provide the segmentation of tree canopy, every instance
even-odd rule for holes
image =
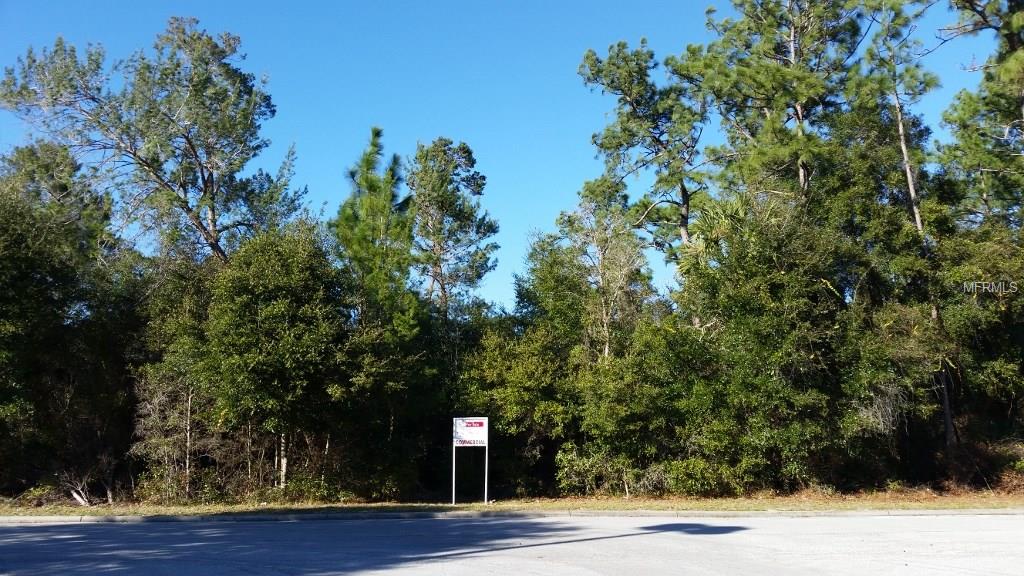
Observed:
[[[20,57],[0,82],[0,106],[32,122],[34,139],[0,158],[0,492],[89,503],[99,498],[178,502],[445,498],[449,489],[450,417],[474,413],[491,417],[495,495],[644,494],[728,495],[822,486],[849,491],[906,482],[937,486],[1019,486],[1024,469],[1024,257],[1021,235],[1024,146],[1024,8],[1019,0],[952,0],[957,19],[939,32],[938,47],[918,42],[929,2],[733,1],[729,18],[707,13],[712,40],[660,57],[644,41],[585,51],[577,71],[584,86],[611,96],[607,126],[596,126],[591,141],[603,163],[546,232],[531,234],[511,309],[487,302],[476,291],[496,265],[498,221],[486,208],[487,179],[469,143],[443,135],[389,157],[378,127],[338,188],[344,199],[332,217],[318,217],[303,204],[305,188],[293,187],[294,150],[275,171],[264,170],[262,125],[276,114],[268,85],[245,68],[238,36],[207,33],[194,18],[173,18],[151,47],[109,64],[99,44],[81,50],[64,41]],[[941,126],[929,125],[920,104],[942,80],[922,57],[966,35],[988,35],[994,49],[978,70],[979,84],[949,101]],[[652,281],[650,255],[673,266],[677,283],[662,289]]]

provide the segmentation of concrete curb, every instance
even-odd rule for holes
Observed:
[[[162,515],[144,516],[140,515],[80,516],[0,516],[0,524],[36,525],[41,524],[113,523],[133,524],[152,522],[284,522],[338,520],[361,521],[372,520],[443,519],[525,518],[568,517],[661,517],[684,518],[748,518],[771,517],[791,518],[810,517],[858,517],[911,516],[1024,515],[1024,508],[990,509],[951,509],[835,510],[813,511],[784,510],[739,511],[661,510],[594,510],[508,511],[384,512],[276,513],[265,514],[249,513],[210,515]]]

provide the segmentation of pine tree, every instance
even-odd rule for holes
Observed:
[[[437,305],[443,320],[448,320],[452,301],[464,296],[464,292],[476,287],[482,279],[495,265],[493,255],[499,246],[490,240],[498,231],[497,223],[480,207],[478,199],[482,194],[487,179],[475,169],[476,161],[470,148],[464,143],[456,144],[447,138],[438,138],[428,146],[419,145],[408,177],[414,215],[414,256],[418,272],[427,282],[426,297]]]
[[[267,220],[283,220],[297,212],[303,191],[288,191],[288,177],[293,159],[290,153],[276,179],[261,171],[247,177],[242,175],[243,168],[270,143],[259,135],[260,125],[274,116],[275,108],[264,84],[234,64],[240,48],[240,38],[227,33],[216,38],[200,28],[196,19],[171,18],[166,31],[157,38],[151,57],[141,51],[109,68],[123,76],[110,81],[102,47],[90,46],[82,56],[62,39],[40,53],[29,50],[15,68],[8,68],[0,86],[0,105],[44,129],[50,137],[100,159],[106,174],[125,190],[124,199],[134,222],[155,228],[164,238],[183,236],[204,247],[218,259],[227,260],[230,245],[241,235],[256,234]]]
[[[591,50],[585,54],[580,73],[586,83],[616,97],[615,120],[601,132],[593,136],[593,142],[605,158],[608,177],[621,182],[648,169],[654,171],[655,181],[635,207],[635,226],[647,228],[654,245],[672,261],[677,259],[676,249],[691,242],[690,226],[699,198],[706,188],[698,152],[707,112],[698,87],[685,75],[676,75],[660,86],[652,76],[659,66],[645,40],[633,51],[623,41],[611,46],[604,60]]]

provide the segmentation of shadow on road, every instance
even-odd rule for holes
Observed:
[[[146,522],[131,524],[80,524],[0,526],[0,574],[214,574],[235,573],[258,574],[341,574],[401,567],[414,563],[435,562],[500,551],[639,537],[656,533],[676,533],[695,536],[713,536],[747,529],[740,526],[721,526],[692,523],[670,523],[630,528],[595,530],[583,519],[502,518],[418,519],[322,520],[255,522]]]
[[[714,535],[727,534],[747,529],[745,527],[735,526],[726,526],[710,525],[698,523],[669,523],[642,527],[641,529],[652,532],[679,532],[694,535]]]

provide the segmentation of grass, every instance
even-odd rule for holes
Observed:
[[[892,510],[933,509],[938,510],[1024,508],[1024,494],[1011,494],[987,491],[941,493],[926,489],[898,489],[884,492],[841,494],[810,490],[783,496],[768,494],[734,498],[638,498],[604,497],[508,500],[486,505],[482,503],[451,505],[431,503],[333,503],[276,503],[161,505],[130,503],[105,504],[83,507],[64,504],[36,506],[19,505],[11,501],[0,501],[0,515],[127,515],[132,516],[297,513],[333,513],[473,511],[550,512],[583,510],[592,511],[697,511],[704,512],[727,511],[805,511]]]

